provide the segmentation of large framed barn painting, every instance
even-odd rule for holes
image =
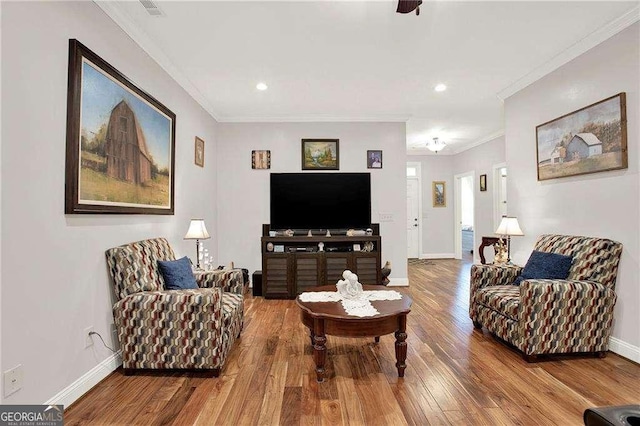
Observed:
[[[538,181],[626,168],[628,163],[627,142],[626,98],[623,92],[543,124],[536,127],[537,145],[537,159]]]
[[[157,100],[136,86],[117,70],[75,39],[69,41],[69,77],[68,82],[65,214],[88,213],[155,214],[174,215],[175,114]]]

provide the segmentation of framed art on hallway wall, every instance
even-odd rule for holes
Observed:
[[[175,125],[176,115],[156,99],[136,86],[116,69],[75,39],[69,41],[69,66],[67,108],[66,176],[65,185],[65,214],[87,213],[154,214],[170,215],[174,214]]]
[[[205,145],[205,141],[200,138],[196,136],[195,139],[195,154],[194,163],[200,167],[204,167]]]
[[[487,190],[487,176],[486,174],[482,174],[479,179],[480,189],[481,192],[483,192]]]
[[[446,196],[445,181],[433,181],[432,185],[433,207],[446,207]]]

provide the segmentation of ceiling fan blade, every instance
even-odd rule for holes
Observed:
[[[399,0],[396,12],[399,13],[410,13],[416,10],[416,14],[419,14],[419,7],[422,3],[422,0]]]

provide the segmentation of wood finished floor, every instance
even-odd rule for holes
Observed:
[[[486,332],[475,332],[468,316],[469,261],[432,260],[410,263],[410,287],[404,289],[414,300],[407,327],[408,341],[407,367],[404,379],[397,378],[393,335],[383,336],[377,345],[370,339],[351,339],[328,336],[327,381],[317,384],[308,333],[301,323],[295,301],[247,297],[244,330],[219,378],[212,378],[193,372],[157,372],[126,376],[118,369],[65,411],[66,425],[169,425],[295,425],[299,424],[442,425],[582,425],[582,413],[588,407],[639,403],[640,366],[611,353],[605,359],[562,357],[528,365],[515,350],[500,342]]]

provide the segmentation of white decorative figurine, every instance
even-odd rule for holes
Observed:
[[[352,300],[361,298],[363,294],[363,289],[362,285],[358,281],[358,276],[349,270],[345,270],[342,275],[344,279],[339,281],[336,285],[338,291],[343,298]]]

